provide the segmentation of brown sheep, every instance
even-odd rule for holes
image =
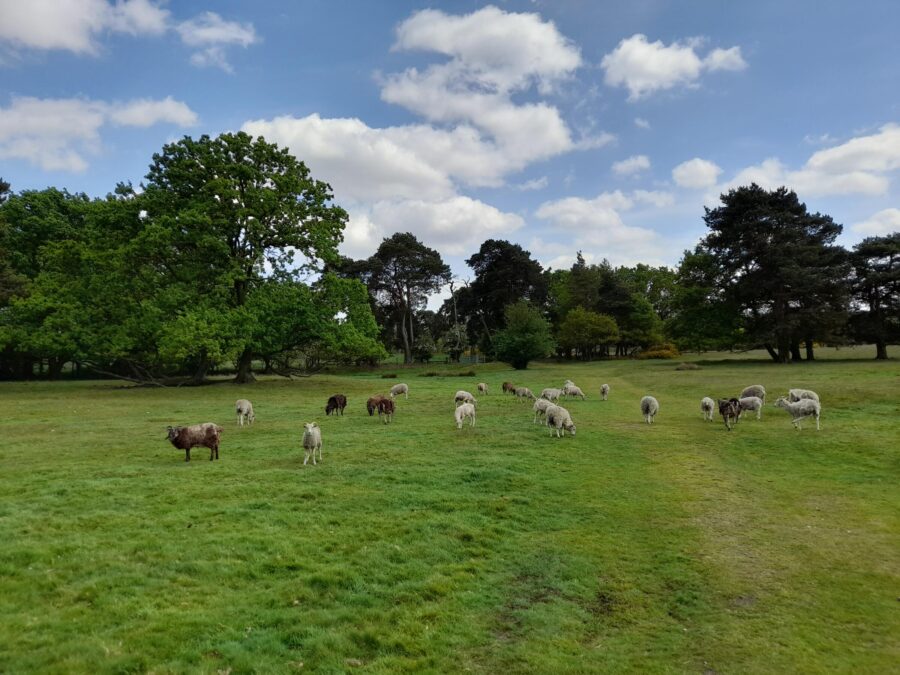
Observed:
[[[334,411],[336,415],[339,412],[342,417],[343,415],[343,411],[347,404],[347,399],[345,395],[341,394],[335,394],[328,399],[325,411],[326,415],[330,415]]]
[[[369,416],[373,416],[376,410],[379,410],[379,404],[382,400],[386,400],[385,396],[380,394],[376,394],[368,399],[366,405]]]
[[[727,429],[731,431],[733,426],[738,420],[740,416],[741,408],[739,400],[734,397],[729,399],[717,399],[719,412],[722,416]]]
[[[191,448],[199,446],[210,448],[210,460],[219,459],[219,451],[220,435],[223,430],[221,426],[211,423],[203,423],[184,427],[167,426],[167,437],[174,447],[185,450],[186,454],[185,462],[189,462]]]
[[[514,384],[507,381],[502,383],[502,393],[510,393],[515,394],[515,390],[516,388]]]
[[[379,418],[382,418],[382,414],[386,416],[382,421],[386,424],[391,421],[395,410],[395,406],[394,401],[388,398],[382,397],[377,406]]]

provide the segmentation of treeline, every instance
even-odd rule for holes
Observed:
[[[242,133],[179,140],[156,154],[140,189],[122,183],[103,200],[52,188],[11,193],[9,184],[0,179],[0,378],[28,378],[45,368],[48,377],[58,377],[67,362],[92,372],[148,383],[201,382],[215,368],[234,369],[237,382],[251,381],[255,364],[274,374],[307,374],[326,364],[375,364],[396,348],[408,362],[427,361],[440,351],[454,360],[470,348],[520,367],[541,356],[588,359],[612,356],[673,356],[680,350],[766,348],[777,362],[814,358],[815,344],[875,343],[878,358],[887,358],[887,345],[900,342],[900,233],[868,238],[849,251],[834,243],[842,228],[826,215],[810,213],[791,190],[742,186],[723,195],[720,207],[704,211],[708,233],[674,268],[588,264],[580,252],[570,269],[546,270],[521,245],[490,239],[466,260],[473,273],[464,280],[454,278],[440,254],[406,232],[387,237],[369,259],[354,260],[337,255],[348,215],[334,203],[329,185],[313,179],[306,166],[283,149]],[[449,284],[451,295],[436,312],[427,310],[427,299]]]

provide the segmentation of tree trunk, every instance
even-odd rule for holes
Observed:
[[[238,360],[236,377],[233,381],[237,384],[245,384],[257,381],[252,372],[252,366],[253,352],[249,347],[243,351]]]
[[[62,369],[65,363],[64,359],[60,357],[50,357],[48,360],[48,376],[50,380],[58,380],[61,376]]]
[[[765,343],[765,348],[774,362],[780,362],[778,354],[770,343]]]
[[[407,329],[406,318],[405,315],[401,317],[401,336],[404,353],[404,364],[411,364],[412,362],[411,346]]]
[[[791,362],[801,362],[802,358],[799,341],[790,341],[790,352]]]
[[[884,360],[888,359],[887,350],[887,343],[883,340],[877,340],[876,343],[876,360]]]
[[[814,345],[812,339],[806,339],[805,342],[806,360],[811,361],[815,360],[814,353]]]

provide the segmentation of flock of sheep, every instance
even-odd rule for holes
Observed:
[[[534,423],[541,422],[558,438],[568,432],[575,437],[576,427],[568,410],[559,405],[561,398],[586,398],[583,390],[567,379],[561,388],[544,388],[538,397],[527,387],[518,387],[510,382],[504,382],[501,387],[504,394],[509,393],[521,400],[533,400]],[[755,412],[759,421],[765,403],[766,391],[762,385],[753,385],[744,389],[739,397],[715,400],[706,396],[701,400],[700,407],[704,420],[711,421],[717,408],[729,432],[745,412]],[[223,428],[210,422],[183,427],[168,427],[168,439],[174,447],[186,451],[185,461],[190,461],[190,452],[193,447],[205,447],[210,449],[210,460],[218,459],[220,438]],[[821,405],[817,393],[804,389],[791,389],[786,397],[779,397],[773,406],[785,409],[791,416],[793,426],[799,430],[804,419],[815,417],[816,429],[820,429]],[[368,399],[366,406],[370,417],[376,413],[385,424],[391,422],[395,411],[395,398],[402,394],[408,400],[409,390],[408,384],[400,383],[391,387],[389,396],[378,394]],[[312,458],[313,464],[322,459],[322,430],[315,421],[304,425],[302,444],[305,453],[304,466]],[[466,421],[475,427],[477,400],[471,393],[461,390],[456,392],[454,418],[457,428],[461,429]],[[256,418],[250,400],[240,399],[234,403],[238,426],[251,425]],[[648,395],[640,400],[641,413],[648,424],[652,424],[660,409],[658,399]],[[344,394],[335,394],[328,399],[325,409],[326,415],[342,415],[348,400]],[[607,401],[611,389],[608,384],[603,384],[600,389],[600,400]],[[488,395],[488,385],[482,382],[477,385],[479,395]]]

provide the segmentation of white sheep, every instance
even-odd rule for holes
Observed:
[[[315,466],[316,464],[316,451],[318,451],[319,459],[322,460],[322,443],[321,430],[316,422],[304,424],[305,429],[303,435],[302,444],[305,451],[304,465],[306,465],[311,455]]]
[[[555,404],[546,399],[540,398],[535,400],[533,407],[534,414],[535,412],[533,423],[537,423],[539,417],[544,417],[545,419],[547,409]],[[546,418],[545,420],[541,423],[546,423]]]
[[[601,400],[605,401],[608,400],[608,396],[609,394],[610,388],[608,384],[603,384],[600,389],[601,395]]]
[[[571,380],[567,379],[561,388],[561,389],[566,390],[564,389],[569,386],[573,386],[576,384]]]
[[[761,419],[761,414],[763,406],[763,401],[760,397],[754,396],[747,397],[743,397],[739,399],[740,411],[738,417],[739,420],[744,411],[756,411],[758,420]]]
[[[245,419],[249,425],[255,420],[255,416],[251,402],[245,399],[240,399],[235,402],[235,409],[237,417],[237,422],[240,426],[244,426]]]
[[[573,397],[580,396],[582,400],[585,400],[585,395],[581,389],[581,388],[573,384],[567,384],[562,392],[565,397],[571,396]]]
[[[467,418],[471,419],[471,426],[474,427],[476,422],[475,406],[470,403],[463,403],[457,407],[454,414],[456,423],[458,429],[462,429],[464,420]]]
[[[568,411],[560,406],[556,405],[552,405],[547,408],[546,413],[547,425],[550,429],[551,438],[555,429],[558,438],[561,437],[560,432],[562,429],[562,435],[565,435],[565,431],[569,431],[573,437],[576,433],[576,427]]]
[[[782,408],[788,411],[792,417],[792,423],[796,429],[801,430],[800,422],[809,417],[815,417],[817,431],[820,430],[820,422],[821,406],[819,402],[813,399],[805,398],[794,402],[790,402],[783,397],[779,397],[774,406]]]
[[[454,400],[457,405],[460,403],[470,403],[476,406],[477,402],[472,394],[464,390],[460,390],[456,392]]]
[[[701,399],[700,408],[705,421],[711,421],[713,420],[716,404],[714,400],[709,397],[705,397]]]
[[[788,401],[792,402],[796,402],[800,400],[807,399],[819,402],[820,400],[818,394],[814,391],[803,389],[789,389]]]
[[[659,411],[659,402],[652,396],[644,396],[641,400],[640,405],[642,414],[644,415],[648,424],[652,424],[654,418]]]
[[[482,382],[477,384],[477,389],[480,395],[481,394],[487,395],[488,393],[488,386],[487,384]]]
[[[562,394],[562,390],[557,388],[546,388],[542,390],[540,397],[551,401],[559,401],[559,399]]]
[[[403,383],[398,383],[391,387],[390,392],[390,397],[393,398],[400,395],[401,393],[404,394],[405,398],[408,399],[408,394],[409,388],[407,384]]]
[[[756,397],[760,398],[764,405],[766,396],[766,391],[763,385],[752,385],[745,388],[737,398],[740,399],[747,397]]]
[[[515,390],[515,395],[517,399],[535,399],[535,397],[530,389],[526,387],[517,387]]]

